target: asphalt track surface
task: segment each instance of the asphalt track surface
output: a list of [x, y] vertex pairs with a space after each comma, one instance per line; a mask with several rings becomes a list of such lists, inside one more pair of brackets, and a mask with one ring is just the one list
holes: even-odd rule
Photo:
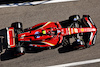
[[[44, 5], [30, 6], [23, 6], [7, 8], [1, 8], [0, 11], [0, 29], [7, 27], [9, 27], [12, 22], [14, 22], [18, 21], [23, 23], [24, 28], [26, 28], [34, 25], [41, 22], [52, 21], [56, 22], [57, 21], [62, 21], [68, 19], [69, 16], [72, 15], [79, 14], [81, 17], [83, 14], [87, 14], [91, 16], [98, 29], [97, 39], [96, 42], [95, 46], [93, 46], [89, 48], [81, 50], [67, 51], [66, 50], [66, 49], [61, 46], [55, 49], [49, 50], [44, 50], [40, 52], [34, 53], [36, 52], [31, 52], [27, 53], [24, 55], [20, 57], [16, 58], [12, 58], [9, 53], [1, 56], [0, 67], [43, 67], [55, 65], [70, 63], [75, 62], [83, 61], [87, 60], [96, 59], [100, 58], [100, 31], [99, 33], [100, 25], [100, 0], [81, 0], [77, 2], [67, 2], [63, 3], [49, 4]], [[86, 65], [74, 66], [77, 67], [99, 67], [100, 65], [100, 63], [96, 63], [92, 64], [88, 64]]]

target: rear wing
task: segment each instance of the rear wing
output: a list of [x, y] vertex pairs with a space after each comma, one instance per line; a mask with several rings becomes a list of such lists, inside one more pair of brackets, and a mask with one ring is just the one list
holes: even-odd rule
[[97, 33], [97, 27], [96, 26], [89, 15], [83, 15], [83, 21], [86, 26], [91, 28], [95, 28], [96, 30], [96, 31], [90, 32], [90, 34], [88, 40], [88, 44], [90, 45], [94, 45], [95, 43]]
[[6, 28], [7, 32], [7, 40], [8, 48], [14, 48], [16, 46], [15, 41], [15, 36], [14, 27], [8, 27]]

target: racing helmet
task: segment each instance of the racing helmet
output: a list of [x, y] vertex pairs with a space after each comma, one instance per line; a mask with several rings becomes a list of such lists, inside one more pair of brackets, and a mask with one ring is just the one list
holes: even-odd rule
[[69, 17], [69, 21], [73, 21], [71, 22], [76, 21], [80, 19], [80, 16], [78, 15], [73, 15]]

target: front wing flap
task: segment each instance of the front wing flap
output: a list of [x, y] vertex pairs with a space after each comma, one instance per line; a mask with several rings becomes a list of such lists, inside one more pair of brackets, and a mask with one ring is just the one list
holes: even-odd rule
[[14, 48], [16, 46], [15, 41], [15, 35], [14, 28], [12, 27], [8, 28], [10, 27], [6, 28], [7, 32], [7, 40], [8, 48]]

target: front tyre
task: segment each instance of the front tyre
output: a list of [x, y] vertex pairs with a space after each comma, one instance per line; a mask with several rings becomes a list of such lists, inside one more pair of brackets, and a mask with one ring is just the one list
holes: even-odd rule
[[25, 48], [23, 47], [15, 47], [14, 52], [14, 56], [21, 56], [25, 54]]
[[11, 27], [14, 27], [16, 29], [20, 29], [21, 31], [23, 27], [21, 22], [15, 22], [11, 24]]

